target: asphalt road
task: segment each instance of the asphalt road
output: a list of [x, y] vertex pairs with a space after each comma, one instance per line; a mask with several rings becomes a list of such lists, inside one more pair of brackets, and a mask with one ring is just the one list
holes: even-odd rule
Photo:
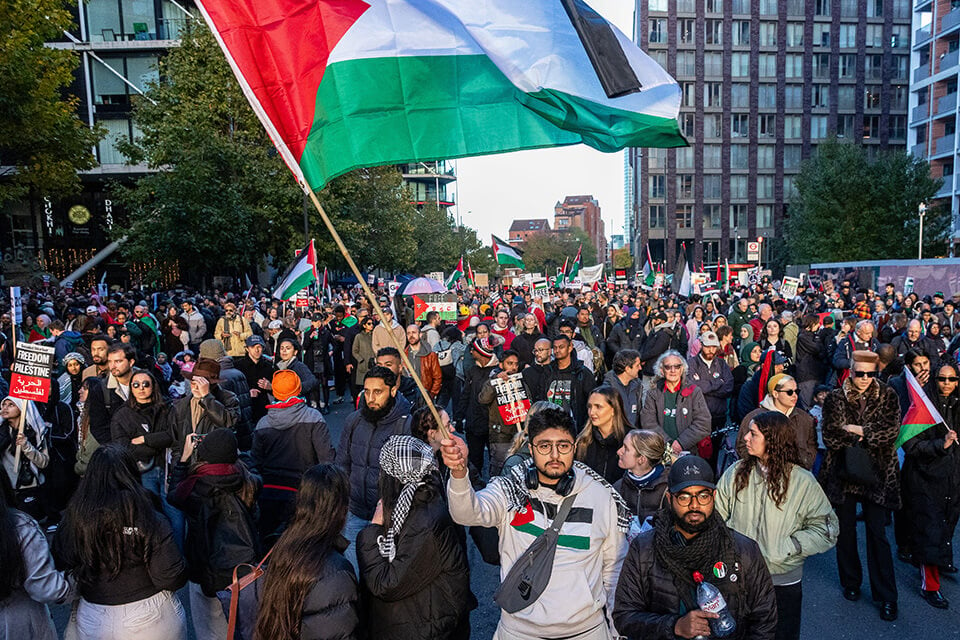
[[[936, 609], [923, 602], [919, 592], [919, 569], [895, 559], [899, 596], [899, 619], [891, 623], [880, 620], [878, 608], [871, 602], [862, 524], [860, 528], [861, 554], [865, 575], [860, 602], [848, 602], [843, 598], [838, 582], [835, 555], [833, 551], [810, 558], [806, 561], [803, 584], [803, 609], [802, 638], [821, 640], [871, 640], [876, 638], [938, 640], [960, 640], [960, 581], [954, 576], [943, 576], [942, 593], [953, 602], [949, 610]], [[472, 588], [481, 605], [471, 615], [473, 640], [490, 640], [499, 620], [499, 609], [491, 598], [499, 582], [499, 568], [483, 562], [473, 544], [469, 542]], [[327, 419], [334, 444], [338, 443], [343, 421], [353, 407], [347, 402], [334, 406]], [[52, 607], [54, 620], [61, 636], [67, 622], [69, 606]], [[185, 588], [180, 594], [184, 607], [190, 607]], [[893, 541], [892, 527], [888, 527], [888, 538]], [[954, 538], [955, 548], [960, 542], [960, 535]], [[197, 638], [190, 630], [190, 640]]]

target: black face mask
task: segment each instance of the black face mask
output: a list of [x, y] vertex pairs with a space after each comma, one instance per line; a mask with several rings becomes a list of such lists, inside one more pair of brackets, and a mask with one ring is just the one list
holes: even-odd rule
[[361, 398], [360, 405], [361, 414], [366, 420], [372, 424], [376, 424], [388, 414], [393, 408], [396, 402], [396, 397], [392, 395], [382, 409], [374, 410], [368, 407], [365, 401], [365, 399]]

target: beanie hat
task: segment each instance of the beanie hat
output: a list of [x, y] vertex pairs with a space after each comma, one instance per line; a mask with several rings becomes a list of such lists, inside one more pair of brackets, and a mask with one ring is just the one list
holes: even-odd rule
[[225, 428], [218, 428], [205, 435], [197, 447], [196, 453], [198, 460], [208, 463], [217, 464], [234, 464], [238, 458], [238, 442], [232, 430]]
[[494, 352], [489, 343], [484, 339], [475, 339], [472, 344], [475, 351], [480, 355], [484, 357], [489, 358], [493, 357]]
[[300, 394], [301, 390], [301, 381], [298, 375], [294, 371], [287, 369], [276, 371], [273, 377], [272, 382], [272, 392], [277, 401], [282, 402]]
[[218, 339], [213, 338], [202, 341], [199, 348], [199, 358], [207, 358], [215, 360], [219, 360], [226, 357], [226, 353], [223, 343]]

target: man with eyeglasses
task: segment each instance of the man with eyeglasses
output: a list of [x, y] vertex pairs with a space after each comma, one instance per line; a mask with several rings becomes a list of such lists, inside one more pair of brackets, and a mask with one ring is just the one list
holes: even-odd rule
[[530, 392], [532, 401], [546, 400], [546, 383], [549, 366], [552, 360], [552, 343], [548, 338], [542, 337], [535, 342], [532, 351], [534, 361], [522, 370], [523, 380]]
[[[895, 445], [900, 429], [899, 403], [895, 391], [878, 379], [878, 355], [869, 351], [853, 351], [850, 374], [841, 387], [827, 396], [823, 406], [822, 433], [827, 452], [820, 473], [820, 481], [839, 518], [837, 557], [840, 581], [844, 597], [852, 602], [860, 598], [862, 571], [857, 540], [857, 502], [861, 503], [866, 531], [866, 542], [872, 599], [880, 604], [880, 618], [886, 621], [896, 620], [898, 598], [891, 547], [884, 529], [891, 512], [900, 508], [900, 469]], [[865, 449], [870, 462], [857, 450], [858, 446]]]
[[530, 417], [527, 427], [531, 460], [514, 466], [507, 475], [494, 478], [483, 490], [475, 491], [469, 479], [467, 463], [470, 454], [466, 443], [458, 437], [443, 439], [441, 449], [444, 463], [450, 470], [447, 493], [450, 514], [455, 522], [468, 526], [498, 527], [502, 579], [507, 576], [513, 566], [539, 535], [552, 525], [565, 498], [573, 496], [572, 507], [559, 532], [549, 582], [544, 590], [526, 606], [512, 613], [503, 609], [495, 636], [497, 640], [530, 640], [544, 638], [576, 638], [580, 640], [610, 640], [618, 635], [612, 628], [607, 616], [613, 609], [613, 595], [626, 547], [625, 531], [630, 514], [619, 495], [594, 472], [581, 462], [574, 462], [574, 447], [577, 431], [569, 415], [559, 408], [544, 408]]
[[655, 520], [654, 528], [639, 535], [632, 541], [621, 571], [616, 593], [613, 616], [617, 630], [623, 635], [632, 638], [693, 638], [710, 635], [709, 620], [718, 615], [700, 610], [695, 596], [697, 585], [693, 577], [694, 572], [698, 572], [721, 592], [737, 625], [735, 638], [772, 639], [775, 635], [777, 615], [775, 593], [769, 572], [756, 542], [728, 527], [715, 511], [715, 476], [708, 462], [694, 455], [687, 455], [678, 459], [671, 468], [668, 479], [668, 491], [665, 495], [668, 505]]

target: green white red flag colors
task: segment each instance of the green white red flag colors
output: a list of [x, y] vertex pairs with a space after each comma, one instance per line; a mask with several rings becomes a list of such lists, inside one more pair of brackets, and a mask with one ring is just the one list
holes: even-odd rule
[[463, 257], [461, 256], [458, 263], [451, 274], [447, 279], [445, 283], [448, 290], [454, 287], [454, 286], [460, 279], [464, 277], [465, 272], [464, 271]]
[[902, 421], [900, 432], [895, 444], [895, 450], [910, 439], [939, 424], [944, 423], [944, 419], [929, 399], [922, 387], [908, 368], [904, 368], [907, 384], [907, 388], [911, 403]]
[[492, 234], [492, 245], [495, 261], [500, 265], [504, 265], [521, 269], [525, 268], [521, 250], [515, 248], [496, 236]]
[[568, 281], [571, 281], [579, 275], [582, 259], [582, 244], [578, 247], [578, 251], [573, 261], [570, 265], [569, 272], [565, 272], [565, 276]]
[[213, 31], [247, 97], [287, 165], [302, 183], [318, 190], [333, 177], [359, 167], [470, 156], [525, 149], [584, 143], [607, 153], [627, 147], [686, 147], [677, 122], [681, 93], [677, 82], [628, 38], [579, 0], [198, 0], [198, 6]]
[[301, 250], [295, 259], [289, 266], [283, 276], [277, 288], [272, 294], [274, 298], [281, 300], [289, 300], [295, 297], [299, 291], [314, 284], [317, 280], [317, 263], [314, 242], [312, 238], [305, 248]]

